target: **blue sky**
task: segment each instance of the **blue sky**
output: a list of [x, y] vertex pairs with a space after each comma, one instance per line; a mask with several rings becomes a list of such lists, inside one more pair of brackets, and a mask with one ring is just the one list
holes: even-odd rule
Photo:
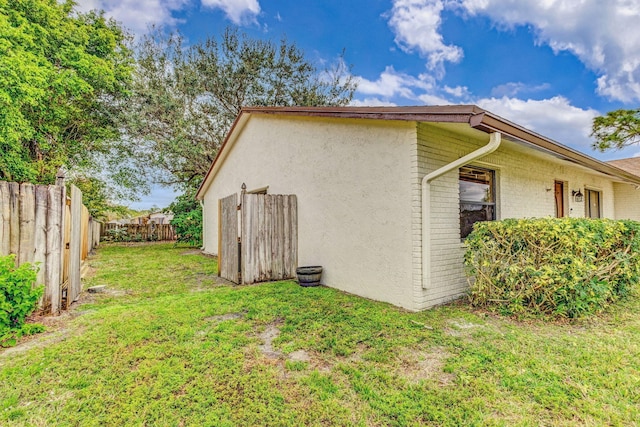
[[[264, 0], [78, 0], [82, 10], [100, 8], [139, 37], [152, 24], [178, 30], [191, 42], [218, 35], [228, 26], [236, 26], [252, 37], [295, 42], [316, 65], [335, 64], [344, 48], [344, 59], [360, 82], [353, 105], [420, 105], [475, 104], [512, 121], [602, 160], [640, 155], [640, 147], [631, 147], [623, 151], [602, 154], [591, 150], [590, 125], [594, 116], [619, 108], [637, 108], [640, 100], [640, 2], [635, 0]], [[132, 207], [166, 206], [174, 197], [169, 190], [155, 189], [153, 194]]]

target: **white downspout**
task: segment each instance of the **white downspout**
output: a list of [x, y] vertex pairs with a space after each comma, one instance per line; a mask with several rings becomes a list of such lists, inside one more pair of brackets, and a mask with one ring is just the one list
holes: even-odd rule
[[453, 170], [472, 162], [493, 152], [501, 145], [501, 133], [497, 132], [490, 133], [490, 139], [488, 144], [424, 176], [422, 180], [422, 288], [427, 290], [431, 282], [431, 238], [430, 234], [431, 220], [431, 214], [430, 191], [431, 181]]

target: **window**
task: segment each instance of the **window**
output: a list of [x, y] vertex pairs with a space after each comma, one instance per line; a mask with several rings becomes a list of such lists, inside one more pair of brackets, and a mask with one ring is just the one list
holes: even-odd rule
[[601, 193], [598, 191], [586, 189], [585, 192], [585, 204], [586, 216], [589, 218], [601, 218]]
[[471, 232], [474, 223], [481, 221], [491, 221], [496, 219], [495, 208], [495, 172], [490, 170], [474, 167], [461, 167], [459, 173], [460, 215], [460, 228], [461, 238], [467, 237]]

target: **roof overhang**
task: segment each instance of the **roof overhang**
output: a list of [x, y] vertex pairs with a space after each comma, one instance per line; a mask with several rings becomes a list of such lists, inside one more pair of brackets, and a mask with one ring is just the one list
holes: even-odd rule
[[474, 105], [452, 105], [446, 106], [382, 107], [249, 107], [243, 108], [234, 122], [215, 159], [196, 195], [196, 199], [202, 199], [214, 176], [226, 157], [228, 151], [240, 134], [252, 114], [306, 117], [403, 121], [435, 123], [452, 123], [467, 124], [472, 128], [486, 133], [499, 132], [509, 140], [549, 154], [556, 157], [608, 176], [612, 179], [640, 186], [640, 177], [610, 164], [603, 162], [513, 123]]

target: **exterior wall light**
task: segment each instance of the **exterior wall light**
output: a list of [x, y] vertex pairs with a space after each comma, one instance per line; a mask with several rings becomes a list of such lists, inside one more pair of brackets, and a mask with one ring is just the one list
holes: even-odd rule
[[582, 202], [583, 200], [583, 195], [580, 190], [572, 190], [572, 196], [574, 197], [574, 201], [577, 202]]

